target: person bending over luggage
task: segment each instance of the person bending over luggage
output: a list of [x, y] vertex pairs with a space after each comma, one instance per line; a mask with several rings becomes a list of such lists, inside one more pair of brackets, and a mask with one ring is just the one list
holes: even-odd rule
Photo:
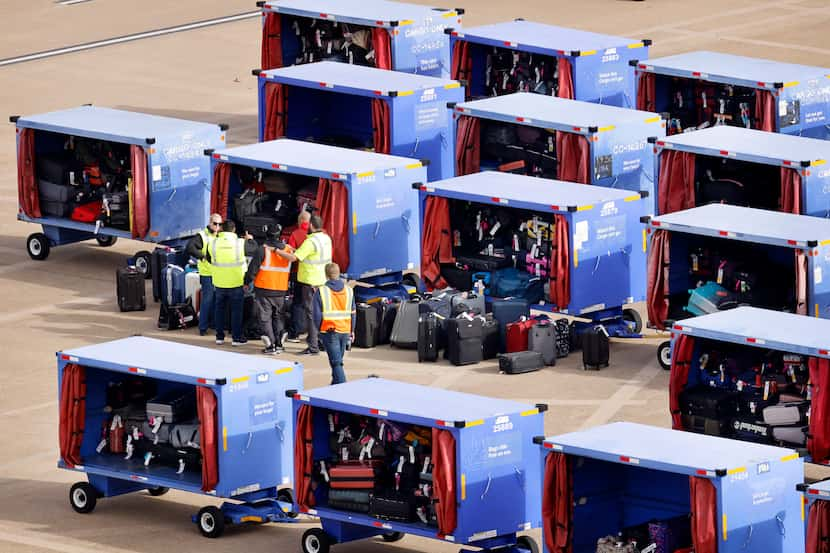
[[314, 325], [313, 318], [313, 304], [315, 289], [326, 283], [325, 266], [332, 262], [332, 239], [323, 231], [323, 219], [317, 215], [312, 215], [310, 219], [310, 233], [304, 242], [293, 254], [282, 250], [275, 250], [277, 254], [293, 262], [299, 262], [295, 299], [301, 297], [308, 329], [307, 342], [308, 347], [300, 354], [309, 355], [319, 355], [319, 327]]
[[208, 259], [208, 250], [210, 243], [221, 231], [223, 220], [221, 214], [215, 213], [210, 216], [208, 225], [190, 240], [186, 247], [186, 251], [189, 256], [198, 260], [197, 268], [200, 277], [201, 293], [201, 299], [199, 315], [199, 330], [200, 336], [205, 336], [208, 330], [213, 324], [214, 296], [214, 289], [212, 280], [211, 265]]
[[214, 324], [216, 332], [216, 345], [224, 344], [226, 305], [229, 303], [231, 318], [232, 346], [239, 346], [247, 342], [242, 332], [243, 324], [244, 292], [243, 288], [246, 271], [246, 248], [248, 240], [237, 237], [235, 223], [231, 220], [226, 220], [223, 226], [223, 231], [212, 241], [208, 250], [215, 296], [214, 317]]
[[343, 361], [345, 353], [353, 338], [353, 331], [356, 313], [353, 290], [340, 277], [340, 267], [335, 263], [330, 263], [325, 266], [325, 273], [327, 280], [324, 285], [319, 287], [315, 295], [314, 312], [314, 326], [319, 329], [322, 341], [327, 353], [332, 373], [332, 385], [346, 382]]
[[273, 355], [282, 352], [285, 329], [285, 302], [289, 284], [289, 278], [292, 262], [276, 254], [275, 250], [284, 250], [290, 253], [295, 250], [280, 240], [281, 226], [276, 224], [267, 227], [265, 243], [255, 251], [249, 265], [245, 280], [246, 285], [253, 283], [256, 304], [262, 341], [265, 346], [261, 353]]
[[[290, 301], [290, 311], [291, 315], [287, 330], [288, 334], [286, 341], [296, 343], [300, 343], [300, 335], [306, 332], [306, 325], [301, 323], [301, 319], [304, 315], [301, 298], [300, 290], [297, 284], [297, 264], [293, 264], [290, 276], [290, 287], [294, 292], [294, 301]], [[297, 221], [297, 226], [291, 233], [286, 243], [295, 250], [303, 244], [309, 233], [311, 212], [303, 209], [298, 216]]]

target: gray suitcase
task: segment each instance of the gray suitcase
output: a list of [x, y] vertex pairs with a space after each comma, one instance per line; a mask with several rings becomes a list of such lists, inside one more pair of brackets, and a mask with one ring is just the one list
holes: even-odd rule
[[769, 425], [782, 426], [798, 425], [804, 422], [806, 418], [806, 414], [809, 407], [809, 402], [799, 402], [781, 403], [769, 406], [763, 409], [763, 422]]
[[393, 346], [405, 349], [417, 349], [418, 339], [419, 313], [419, 300], [411, 300], [401, 304], [393, 325], [390, 341]]
[[74, 194], [74, 189], [70, 186], [61, 184], [57, 184], [41, 178], [38, 182], [38, 191], [41, 199], [47, 201], [64, 203], [68, 203], [72, 198]]
[[528, 350], [541, 353], [545, 365], [552, 366], [556, 364], [557, 352], [556, 329], [553, 323], [541, 323], [535, 325], [529, 330], [528, 341]]
[[451, 304], [452, 316], [456, 316], [462, 312], [471, 313], [478, 315], [482, 315], [486, 312], [485, 298], [484, 296], [475, 294], [473, 291], [455, 295], [451, 299]]
[[195, 393], [178, 390], [171, 390], [148, 401], [146, 405], [146, 410], [148, 421], [152, 418], [161, 417], [164, 423], [176, 423], [191, 420], [196, 416]]
[[163, 423], [154, 431], [154, 426], [147, 421], [144, 421], [141, 426], [141, 432], [145, 438], [154, 443], [170, 443], [171, 428], [170, 424]]
[[775, 440], [789, 444], [799, 446], [806, 446], [807, 440], [808, 426], [781, 426], [779, 427], [773, 427], [772, 433]]

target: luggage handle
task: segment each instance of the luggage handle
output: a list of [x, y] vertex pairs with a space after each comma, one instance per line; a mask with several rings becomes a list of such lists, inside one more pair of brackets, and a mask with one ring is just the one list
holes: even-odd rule
[[176, 194], [177, 190], [175, 187], [168, 197], [165, 201], [165, 205], [166, 204], [172, 201], [173, 198]]
[[278, 432], [280, 437], [280, 441], [284, 443], [285, 441], [285, 435], [283, 427], [284, 425], [284, 421], [279, 421], [275, 424], [275, 428]]
[[[406, 233], [409, 234], [411, 229], [410, 221], [410, 217], [406, 214], [405, 213], [401, 215], [401, 219]], [[378, 223], [378, 231], [379, 229], [380, 223]]]
[[488, 472], [488, 477], [486, 486], [480, 497], [481, 500], [483, 501], [485, 497], [488, 493], [489, 492], [492, 480], [492, 474]]

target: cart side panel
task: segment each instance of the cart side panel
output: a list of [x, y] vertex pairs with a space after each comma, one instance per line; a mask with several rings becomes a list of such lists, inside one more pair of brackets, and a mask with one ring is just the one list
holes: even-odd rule
[[625, 46], [621, 46], [614, 48], [609, 48], [575, 58], [569, 58], [573, 66], [575, 95], [575, 99], [585, 101], [628, 108], [634, 108], [636, 104], [634, 69], [629, 64], [629, 59], [648, 59], [648, 47], [632, 48]]
[[461, 22], [460, 18], [447, 16], [450, 12], [436, 10], [434, 16], [424, 18], [411, 24], [400, 26], [389, 30], [392, 34], [392, 70], [444, 78], [450, 78], [450, 37], [443, 31], [448, 27], [458, 26]]
[[802, 205], [802, 214], [819, 217], [830, 217], [830, 167], [823, 165], [819, 166], [810, 168], [801, 171], [801, 175], [802, 185], [801, 189]]
[[820, 318], [830, 318], [830, 243], [819, 247], [813, 250], [817, 255], [808, 256], [808, 273], [807, 277], [808, 283], [808, 315]]
[[653, 149], [646, 139], [651, 136], [665, 136], [665, 129], [658, 123], [644, 123], [621, 126], [605, 132], [600, 132], [595, 135], [593, 165], [593, 183], [601, 186], [636, 191], [647, 191], [650, 197], [655, 195], [654, 154]]
[[640, 220], [641, 216], [651, 214], [652, 203], [650, 198], [643, 199], [623, 203], [626, 214], [626, 225], [627, 240], [630, 244], [627, 251], [631, 251], [628, 261], [630, 280], [629, 296], [633, 302], [643, 301], [646, 297], [647, 277], [647, 236]]
[[414, 182], [423, 182], [426, 178], [426, 168], [413, 168], [379, 169], [370, 175], [354, 177], [350, 195], [350, 253], [349, 278], [356, 278], [407, 270], [418, 269], [420, 260], [419, 211], [419, 192], [411, 187]]
[[760, 550], [771, 553], [795, 553], [803, 550], [804, 528], [800, 516], [802, 499], [795, 486], [803, 479], [803, 459], [796, 459], [785, 462], [776, 459], [746, 466], [744, 471], [736, 471], [720, 480], [722, 500], [719, 511], [719, 536], [721, 540], [721, 551], [728, 553], [750, 550]]
[[808, 78], [792, 86], [786, 86], [778, 91], [776, 110], [778, 115], [777, 130], [782, 133], [824, 139], [828, 137], [826, 125], [830, 124], [830, 80], [824, 78], [820, 79], [812, 79]]

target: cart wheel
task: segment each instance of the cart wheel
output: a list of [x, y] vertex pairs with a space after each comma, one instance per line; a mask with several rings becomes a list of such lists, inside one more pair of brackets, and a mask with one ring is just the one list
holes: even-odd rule
[[35, 260], [45, 260], [48, 256], [50, 252], [50, 247], [48, 239], [43, 233], [32, 233], [27, 239], [27, 251], [31, 258]]
[[381, 535], [384, 542], [391, 543], [399, 541], [406, 535], [402, 532], [389, 532]]
[[197, 523], [201, 534], [206, 537], [211, 538], [217, 538], [221, 536], [224, 530], [225, 522], [224, 516], [221, 510], [213, 505], [201, 508], [197, 515]]
[[330, 538], [326, 532], [319, 528], [312, 528], [304, 532], [301, 543], [303, 553], [328, 553], [330, 549]]
[[658, 347], [657, 354], [658, 362], [662, 369], [666, 370], [670, 370], [671, 366], [671, 341], [663, 341]]
[[137, 253], [134, 257], [135, 266], [140, 272], [144, 273], [145, 279], [150, 279], [152, 275], [151, 274], [151, 259], [152, 257], [150, 252], [142, 250]]
[[77, 482], [70, 489], [69, 497], [71, 506], [77, 513], [86, 514], [91, 513], [96, 506], [98, 493], [88, 482]]
[[643, 323], [642, 318], [639, 312], [634, 309], [628, 308], [623, 310], [623, 320], [625, 321], [634, 323], [634, 333], [638, 334], [642, 331], [643, 327]]
[[147, 490], [150, 495], [155, 497], [163, 495], [170, 491], [168, 487], [158, 486], [160, 487], [148, 488], [148, 490]]
[[285, 514], [290, 518], [296, 518], [299, 514], [293, 510], [293, 503], [294, 505], [293, 493], [291, 489], [286, 488], [279, 491], [277, 495], [277, 500], [281, 502], [288, 503], [292, 506], [292, 510]]
[[529, 553], [539, 553], [540, 551], [538, 545], [534, 539], [528, 535], [518, 536], [516, 546], [523, 549]]
[[96, 235], [96, 240], [100, 247], [109, 247], [114, 245], [117, 241], [117, 237], [108, 235]]

